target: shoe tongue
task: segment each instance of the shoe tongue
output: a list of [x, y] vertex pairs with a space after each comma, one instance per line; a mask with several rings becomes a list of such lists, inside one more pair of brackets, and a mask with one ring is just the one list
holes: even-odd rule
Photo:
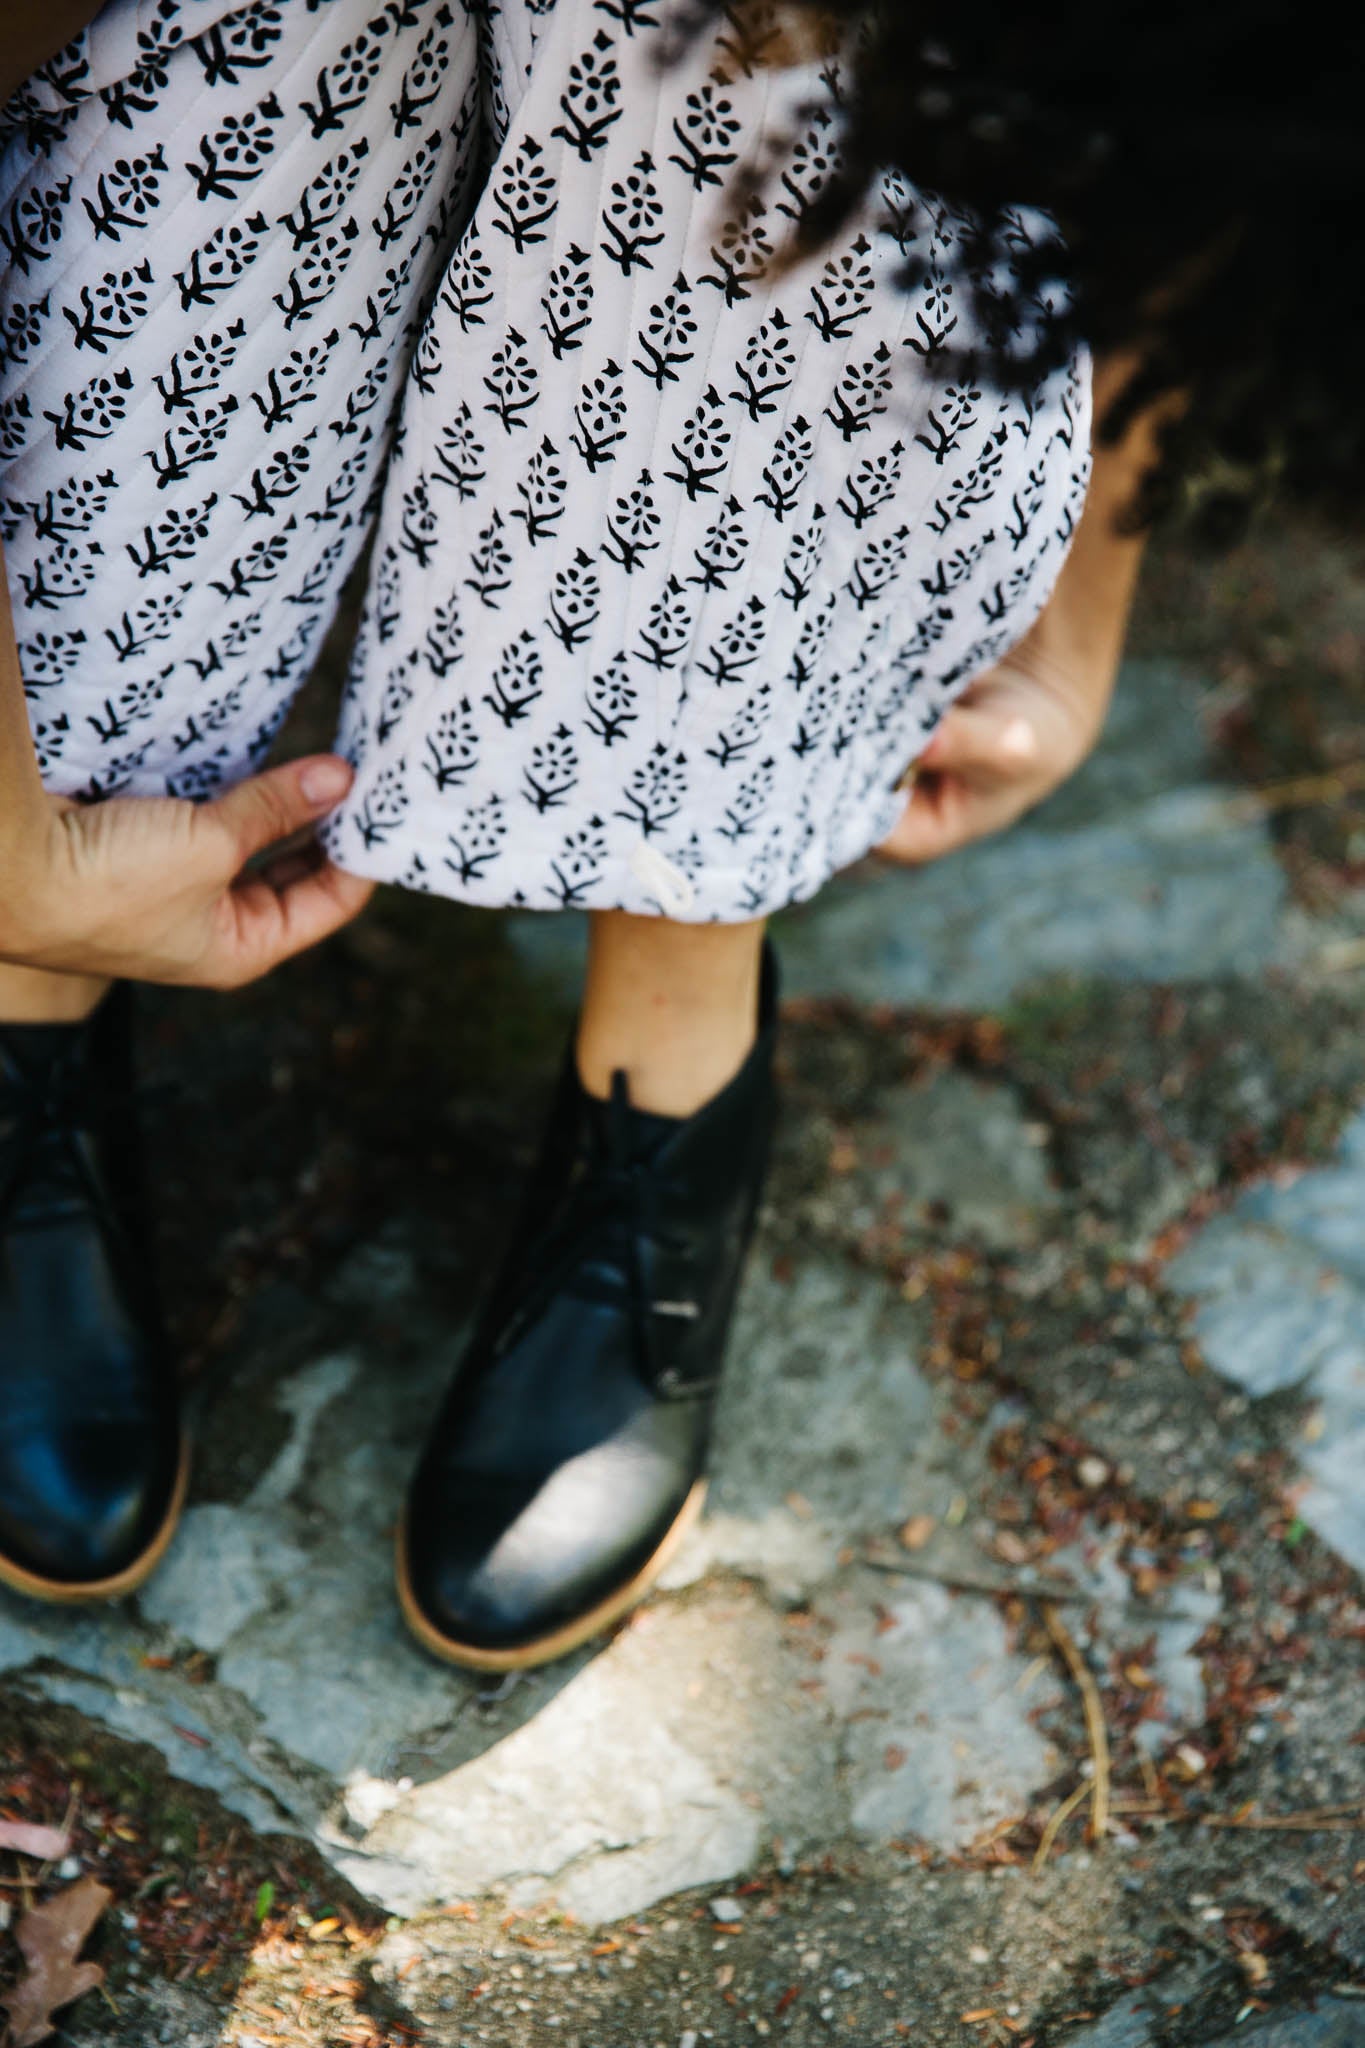
[[631, 1165], [648, 1164], [685, 1120], [639, 1109], [627, 1102], [604, 1101], [583, 1091], [593, 1149], [598, 1157], [610, 1156], [612, 1131], [618, 1120], [624, 1135], [626, 1156]]

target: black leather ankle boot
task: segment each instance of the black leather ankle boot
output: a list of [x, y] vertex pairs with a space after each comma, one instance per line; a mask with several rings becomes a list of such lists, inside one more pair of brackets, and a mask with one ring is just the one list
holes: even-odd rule
[[728, 1325], [766, 1171], [774, 1114], [775, 966], [765, 948], [757, 1039], [737, 1076], [693, 1116], [674, 1120], [634, 1111], [619, 1072], [607, 1104], [584, 1093], [570, 1044], [540, 1160], [515, 1237], [440, 1414], [413, 1482], [398, 1539], [398, 1587], [405, 1618], [424, 1645], [451, 1661], [490, 1671], [534, 1666], [577, 1646], [620, 1616], [646, 1591], [701, 1508], [704, 1466]]
[[119, 1597], [143, 1582], [167, 1546], [183, 1496], [187, 1467], [177, 1393], [150, 1278], [132, 1081], [128, 990], [120, 985], [82, 1025], [0, 1025], [0, 1584], [55, 1602]]

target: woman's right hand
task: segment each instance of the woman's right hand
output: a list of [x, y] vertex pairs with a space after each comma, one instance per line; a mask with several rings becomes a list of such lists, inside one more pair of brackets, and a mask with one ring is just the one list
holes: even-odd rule
[[41, 816], [9, 846], [0, 844], [0, 960], [44, 970], [228, 989], [246, 984], [343, 926], [361, 910], [375, 886], [336, 868], [313, 848], [282, 852], [275, 862], [244, 873], [252, 857], [314, 824], [340, 801], [353, 779], [348, 763], [333, 755], [313, 755], [251, 777], [211, 803], [152, 797], [114, 797], [89, 807], [47, 796]]

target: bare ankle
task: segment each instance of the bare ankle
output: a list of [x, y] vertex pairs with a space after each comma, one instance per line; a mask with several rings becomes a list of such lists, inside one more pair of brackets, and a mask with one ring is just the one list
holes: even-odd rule
[[762, 920], [739, 925], [691, 925], [611, 911], [591, 919], [589, 957], [577, 1046], [578, 1074], [589, 1094], [606, 1097], [614, 1070], [625, 1070], [633, 1105], [661, 1115], [689, 1116], [721, 1090], [740, 1068], [755, 1038], [763, 928]]
[[52, 972], [0, 962], [0, 1023], [79, 1023], [92, 1013], [111, 985], [107, 978]]

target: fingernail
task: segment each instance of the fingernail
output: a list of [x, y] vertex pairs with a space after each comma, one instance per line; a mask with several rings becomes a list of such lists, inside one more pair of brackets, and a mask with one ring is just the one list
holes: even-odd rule
[[334, 804], [346, 793], [351, 781], [351, 771], [348, 765], [339, 759], [332, 758], [311, 762], [301, 773], [300, 786], [303, 794], [308, 802], [320, 808]]

